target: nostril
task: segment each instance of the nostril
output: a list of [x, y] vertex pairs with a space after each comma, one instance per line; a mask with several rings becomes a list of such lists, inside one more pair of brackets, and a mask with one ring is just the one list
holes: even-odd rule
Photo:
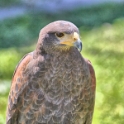
[[78, 39], [74, 38], [74, 42], [75, 41]]

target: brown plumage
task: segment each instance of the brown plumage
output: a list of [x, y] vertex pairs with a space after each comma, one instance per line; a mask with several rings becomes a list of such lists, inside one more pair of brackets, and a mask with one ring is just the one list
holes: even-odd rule
[[75, 25], [70, 22], [64, 21], [56, 21], [51, 23], [42, 29], [39, 35], [38, 43], [36, 49], [32, 52], [28, 54], [21, 60], [14, 73], [8, 100], [8, 106], [7, 111], [6, 124], [92, 124], [92, 119], [94, 106], [95, 92], [95, 74], [92, 66], [90, 62], [82, 57], [78, 49], [82, 50], [81, 49], [81, 43], [79, 37], [79, 33], [78, 29]]

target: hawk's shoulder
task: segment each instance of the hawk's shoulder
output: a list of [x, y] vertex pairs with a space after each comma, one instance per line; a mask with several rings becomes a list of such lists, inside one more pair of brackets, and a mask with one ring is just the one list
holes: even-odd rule
[[90, 60], [86, 59], [85, 60], [88, 65], [90, 72], [91, 77], [92, 85], [93, 90], [95, 91], [96, 85], [96, 80], [95, 73], [94, 69]]
[[17, 109], [17, 104], [19, 95], [21, 94], [26, 86], [26, 83], [25, 78], [23, 74], [23, 73], [25, 70], [28, 64], [33, 58], [33, 52], [32, 52], [28, 54], [23, 57], [17, 66], [14, 72], [12, 81], [11, 88], [9, 95], [8, 102], [7, 114], [7, 118], [6, 122], [7, 124], [11, 124], [16, 123], [17, 119], [16, 120], [17, 112], [18, 114], [16, 107]]

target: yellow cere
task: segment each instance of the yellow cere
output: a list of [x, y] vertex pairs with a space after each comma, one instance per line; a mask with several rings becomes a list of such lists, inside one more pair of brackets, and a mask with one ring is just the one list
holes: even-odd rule
[[76, 32], [74, 32], [74, 40], [78, 40], [79, 38], [79, 34]]

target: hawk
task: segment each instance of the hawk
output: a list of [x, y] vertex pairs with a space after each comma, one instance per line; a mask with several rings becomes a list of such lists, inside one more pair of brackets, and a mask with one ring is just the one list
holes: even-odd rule
[[72, 23], [67, 21], [59, 20], [61, 21], [56, 21], [49, 24], [43, 28], [40, 32], [38, 42], [36, 48], [33, 52], [27, 54], [19, 63], [15, 70], [8, 99], [8, 104], [6, 118], [6, 124], [92, 124], [92, 118], [94, 109], [95, 93], [95, 73], [90, 61], [86, 59], [81, 56], [80, 52], [82, 48], [82, 44], [81, 42], [78, 28]]

